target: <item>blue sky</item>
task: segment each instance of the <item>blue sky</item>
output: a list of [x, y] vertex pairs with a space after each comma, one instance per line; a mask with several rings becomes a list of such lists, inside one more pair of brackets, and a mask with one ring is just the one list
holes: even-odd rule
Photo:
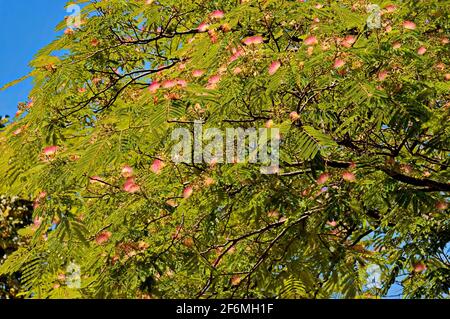
[[[0, 35], [1, 39], [0, 54], [0, 87], [29, 73], [30, 69], [28, 64], [33, 58], [37, 51], [53, 40], [57, 35], [55, 28], [58, 23], [62, 21], [67, 14], [64, 7], [67, 0], [0, 0]], [[0, 115], [8, 114], [12, 117], [16, 111], [17, 103], [27, 99], [32, 86], [32, 80], [29, 79], [24, 82], [8, 89], [5, 91], [0, 91]]]

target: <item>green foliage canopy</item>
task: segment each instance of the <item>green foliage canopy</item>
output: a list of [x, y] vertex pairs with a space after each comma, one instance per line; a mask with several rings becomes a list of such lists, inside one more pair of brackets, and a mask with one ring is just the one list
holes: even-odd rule
[[[30, 237], [25, 227], [31, 224], [32, 207], [32, 203], [15, 197], [11, 198], [1, 194], [0, 199], [0, 265], [4, 262], [6, 258], [20, 247], [27, 245]], [[0, 299], [18, 298], [20, 290], [20, 272], [18, 272], [0, 276]]]
[[[312, 298], [385, 296], [395, 281], [401, 280], [404, 297], [446, 297], [450, 284], [448, 196], [449, 185], [449, 23], [450, 7], [447, 0], [371, 1], [381, 8], [381, 26], [374, 28], [367, 27], [369, 1], [224, 0], [220, 1], [164, 0], [77, 1], [83, 5], [81, 26], [69, 30], [63, 21], [59, 27], [65, 33], [38, 53], [32, 62], [35, 85], [23, 114], [0, 135], [0, 173], [4, 178], [0, 191], [34, 200], [36, 208], [31, 243], [10, 256], [0, 269], [0, 274], [24, 270], [24, 293], [31, 297], [133, 298], [202, 297], [281, 297]], [[261, 175], [258, 165], [248, 163], [226, 164], [174, 164], [170, 159], [172, 130], [178, 127], [192, 128], [193, 121], [201, 120], [207, 128], [279, 126], [281, 133], [280, 172], [272, 175]], [[81, 289], [72, 289], [63, 282], [65, 269], [71, 261], [81, 265]], [[371, 265], [380, 266], [383, 287], [367, 287], [366, 269]], [[132, 191], [126, 187], [126, 178], [132, 178]]]

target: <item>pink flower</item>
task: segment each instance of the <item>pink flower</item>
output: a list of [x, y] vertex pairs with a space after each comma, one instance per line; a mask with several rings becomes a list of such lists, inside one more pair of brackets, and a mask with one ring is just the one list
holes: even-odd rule
[[408, 164], [402, 164], [400, 167], [400, 168], [403, 172], [407, 174], [411, 174], [413, 170], [412, 166]]
[[220, 75], [215, 75], [211, 76], [208, 80], [208, 83], [212, 85], [219, 83], [221, 79]]
[[391, 4], [389, 6], [388, 4], [385, 8], [386, 12], [391, 13], [395, 11], [397, 7], [395, 5]]
[[220, 26], [220, 30], [224, 32], [228, 32], [231, 31], [231, 26], [227, 23], [225, 23]]
[[337, 222], [333, 220], [334, 221], [328, 221], [327, 224], [332, 227], [336, 227], [337, 226]]
[[354, 182], [356, 179], [355, 175], [352, 173], [347, 171], [342, 174], [343, 179], [348, 182]]
[[157, 159], [152, 163], [151, 167], [151, 171], [156, 174], [159, 174], [164, 166], [164, 162], [158, 159]]
[[346, 63], [344, 60], [338, 58], [338, 59], [335, 60], [333, 67], [336, 69], [343, 67]]
[[399, 42], [394, 42], [392, 46], [393, 46], [394, 49], [399, 49], [401, 47], [401, 43]]
[[275, 74], [280, 67], [281, 67], [281, 63], [278, 61], [273, 61], [269, 67], [269, 75], [271, 75]]
[[408, 30], [412, 30], [416, 29], [416, 24], [414, 22], [410, 21], [404, 21], [402, 25], [404, 26], [402, 27]]
[[446, 73], [444, 76], [444, 78], [446, 81], [450, 81], [450, 73]]
[[22, 133], [23, 129], [24, 128], [19, 128], [12, 132], [13, 135], [16, 136]]
[[149, 87], [149, 91], [152, 93], [156, 93], [157, 91], [160, 87], [161, 86], [159, 82], [155, 81], [151, 83]]
[[244, 49], [241, 47], [237, 48], [233, 47], [231, 50], [232, 55], [229, 60], [230, 64], [231, 63], [235, 61], [244, 53]]
[[384, 70], [383, 70], [379, 72], [377, 76], [378, 80], [380, 81], [384, 81], [388, 75], [388, 71]]
[[437, 209], [442, 211], [447, 209], [448, 207], [448, 203], [444, 201], [440, 201], [436, 203], [436, 207]]
[[188, 84], [186, 80], [182, 79], [177, 79], [176, 81], [177, 85], [178, 85], [184, 88], [185, 87], [187, 87], [187, 83]]
[[209, 29], [208, 34], [210, 38], [211, 43], [217, 43], [218, 39], [217, 34], [214, 30], [210, 30]]
[[422, 272], [426, 270], [427, 268], [427, 267], [424, 263], [420, 262], [417, 263], [413, 265], [414, 269], [414, 272]]
[[133, 168], [127, 165], [123, 167], [121, 173], [123, 177], [128, 178], [133, 176], [134, 175], [133, 170]]
[[242, 40], [243, 44], [248, 45], [252, 45], [253, 43], [253, 37], [248, 37]]
[[243, 48], [239, 46], [240, 47], [231, 47], [230, 51], [231, 51], [232, 54], [241, 53], [243, 52]]
[[101, 245], [105, 243], [109, 240], [112, 235], [112, 233], [108, 231], [103, 231], [97, 235], [95, 240], [98, 245]]
[[318, 44], [318, 40], [317, 39], [315, 36], [308, 36], [304, 41], [305, 45], [310, 46], [312, 46]]
[[267, 214], [268, 217], [270, 218], [274, 218], [278, 219], [280, 215], [278, 211], [274, 210], [275, 211], [269, 211]]
[[446, 65], [444, 63], [440, 62], [436, 64], [435, 67], [440, 71], [444, 71], [446, 67]]
[[263, 43], [263, 37], [258, 35], [259, 36], [254, 36], [248, 37], [242, 40], [243, 44], [247, 45], [247, 46], [251, 45], [255, 45]]
[[422, 46], [418, 49], [417, 53], [420, 55], [424, 55], [425, 54], [427, 50], [426, 47]]
[[319, 185], [324, 184], [327, 182], [330, 177], [331, 176], [327, 173], [322, 173], [317, 180], [317, 182]]
[[196, 77], [197, 78], [202, 76], [205, 72], [204, 70], [196, 69], [198, 70], [194, 70], [192, 73], [193, 77]]
[[64, 34], [66, 35], [70, 35], [74, 34], [74, 30], [70, 28], [68, 28], [64, 30]]
[[198, 32], [206, 32], [208, 29], [209, 25], [207, 23], [203, 22], [198, 26], [198, 29], [197, 27]]
[[175, 80], [166, 80], [161, 84], [162, 88], [167, 89], [175, 87], [177, 85], [177, 81]]
[[233, 70], [233, 74], [236, 75], [240, 74], [242, 71], [243, 70], [239, 67], [237, 67]]
[[214, 184], [215, 184], [215, 180], [213, 178], [209, 177], [205, 178], [204, 182], [205, 186], [210, 186]]
[[295, 111], [294, 111], [289, 114], [291, 115], [289, 115], [291, 120], [293, 121], [297, 121], [300, 117], [300, 115]]
[[193, 194], [193, 189], [190, 185], [189, 187], [185, 188], [183, 192], [183, 198], [187, 199], [188, 198]]
[[37, 229], [41, 226], [42, 222], [42, 218], [38, 216], [36, 216], [33, 222], [33, 229]]
[[135, 178], [131, 177], [127, 179], [123, 186], [124, 191], [130, 193], [135, 193], [139, 191], [140, 189], [139, 185], [136, 184], [134, 179]]
[[235, 61], [239, 58], [241, 54], [240, 53], [236, 53], [231, 56], [229, 62], [230, 60], [230, 63]]
[[213, 11], [210, 15], [211, 18], [216, 19], [222, 19], [224, 16], [224, 12], [219, 10], [214, 10], [216, 11]]
[[176, 202], [173, 200], [168, 200], [167, 202], [166, 200], [166, 204], [170, 206], [171, 207], [176, 207], [178, 206]]
[[350, 48], [355, 42], [356, 41], [356, 37], [351, 35], [347, 35], [341, 43], [341, 45], [347, 48]]
[[48, 146], [43, 149], [43, 152], [45, 156], [50, 156], [55, 155], [56, 151], [57, 153], [58, 147], [59, 146]]

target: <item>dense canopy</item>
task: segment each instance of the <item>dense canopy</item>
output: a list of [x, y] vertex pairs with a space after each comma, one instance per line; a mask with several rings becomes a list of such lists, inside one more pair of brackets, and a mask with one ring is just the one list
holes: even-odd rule
[[[332, 298], [388, 297], [390, 288], [397, 284], [405, 298], [448, 297], [450, 286], [449, 152], [450, 130], [450, 4], [444, 0], [381, 1], [211, 0], [105, 0], [101, 1], [74, 1], [82, 7], [80, 20], [70, 17], [59, 25], [61, 36], [40, 51], [31, 63], [34, 88], [15, 119], [0, 134], [0, 193], [34, 201], [34, 223], [20, 233], [29, 239], [27, 244], [16, 249], [0, 267], [0, 274], [22, 273], [22, 296], [40, 298]], [[261, 163], [176, 163], [172, 160], [173, 132], [177, 127], [192, 130], [195, 122], [202, 122], [204, 128], [279, 128], [280, 165], [272, 174], [261, 174]], [[80, 287], [67, 284], [67, 268], [74, 264], [80, 267]], [[370, 271], [375, 269], [380, 282], [370, 284]]]

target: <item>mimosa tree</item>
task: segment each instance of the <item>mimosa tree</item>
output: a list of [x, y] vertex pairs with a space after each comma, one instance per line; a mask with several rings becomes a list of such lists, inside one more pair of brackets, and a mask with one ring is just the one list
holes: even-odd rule
[[[396, 281], [402, 283], [404, 297], [443, 297], [450, 292], [450, 221], [448, 212], [450, 131], [449, 119], [450, 93], [449, 6], [446, 0], [366, 1], [223, 0], [219, 1], [165, 0], [98, 1], [77, 1], [82, 7], [80, 23], [75, 26], [62, 22], [59, 27], [63, 34], [37, 54], [32, 62], [34, 87], [21, 115], [0, 134], [0, 172], [3, 179], [0, 192], [34, 201], [34, 222], [28, 229], [30, 243], [9, 256], [0, 269], [0, 275], [23, 271], [23, 293], [28, 297], [145, 298], [254, 298], [279, 297], [312, 298], [385, 296]], [[230, 162], [177, 162], [173, 160], [173, 130], [183, 128], [193, 132], [195, 123], [222, 131], [228, 128], [279, 129], [279, 166], [267, 174], [260, 173], [263, 164], [237, 160]], [[80, 266], [80, 286], [67, 285], [67, 268], [71, 263]], [[376, 266], [382, 282], [368, 286], [367, 268]]]

